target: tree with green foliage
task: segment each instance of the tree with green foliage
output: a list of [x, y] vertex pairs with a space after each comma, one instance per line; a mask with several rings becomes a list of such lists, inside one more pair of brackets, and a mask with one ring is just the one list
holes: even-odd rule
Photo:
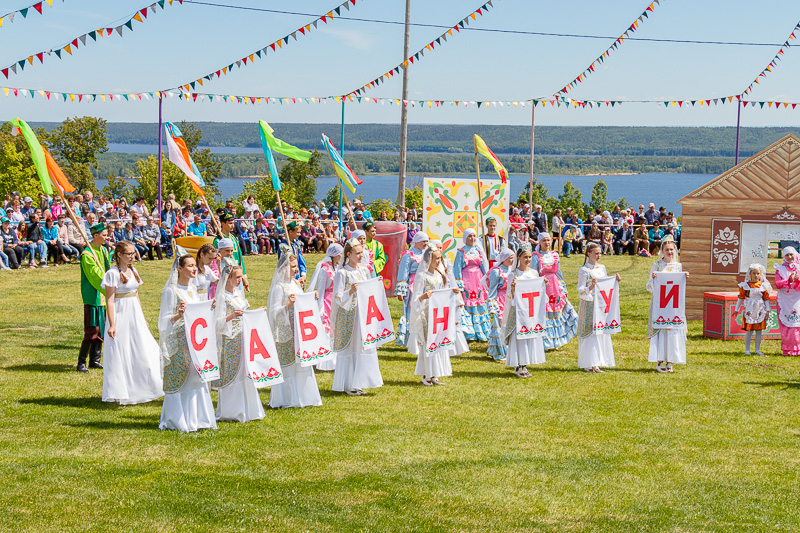
[[326, 206], [330, 207], [335, 203], [338, 205], [340, 194], [340, 190], [338, 185], [336, 185], [329, 189], [322, 201], [324, 202]]
[[124, 178], [111, 174], [107, 176], [107, 184], [103, 189], [103, 194], [108, 198], [116, 198], [118, 199], [124, 197], [130, 201], [131, 199], [131, 187]]
[[68, 118], [57, 128], [48, 132], [37, 128], [37, 135], [58, 162], [68, 179], [78, 190], [93, 189], [95, 185], [95, 179], [90, 169], [99, 167], [97, 156], [108, 150], [106, 120], [101, 118], [85, 116], [81, 117]]
[[415, 186], [412, 188], [406, 188], [405, 197], [405, 207], [411, 208], [415, 202], [417, 204], [417, 208], [421, 208], [423, 203], [423, 191], [421, 186]]
[[570, 181], [566, 181], [563, 187], [563, 191], [558, 197], [558, 199], [553, 208], [561, 208], [563, 213], [566, 213], [566, 209], [571, 207], [582, 219], [584, 217], [588, 207], [583, 203], [581, 191]]
[[[548, 190], [543, 183], [542, 183], [535, 178], [533, 180], [533, 192], [531, 209], [533, 205], [541, 205], [544, 212], [548, 213], [552, 211], [553, 206], [556, 202], [555, 198], [551, 197]], [[530, 180], [528, 182], [523, 190], [517, 200], [517, 204], [528, 203], [530, 198]]]
[[3, 142], [2, 135], [0, 135], [0, 199], [14, 191], [20, 192], [23, 196], [28, 195], [35, 196], [34, 191], [41, 191], [41, 185], [30, 157], [30, 152], [18, 150], [17, 145], [12, 141]]
[[598, 179], [592, 190], [590, 207], [594, 209], [599, 209], [603, 211], [607, 210], [609, 205], [608, 198], [608, 187], [602, 179]]
[[[150, 206], [156, 205], [158, 196], [158, 159], [154, 154], [145, 159], [139, 159], [136, 163], [136, 171], [138, 175], [137, 183], [132, 187], [131, 196], [141, 196], [145, 198], [145, 203]], [[170, 163], [165, 155], [162, 159], [162, 199], [166, 198], [169, 193], [174, 193], [179, 202], [184, 198], [193, 198], [198, 195], [191, 186], [188, 179], [178, 167]]]

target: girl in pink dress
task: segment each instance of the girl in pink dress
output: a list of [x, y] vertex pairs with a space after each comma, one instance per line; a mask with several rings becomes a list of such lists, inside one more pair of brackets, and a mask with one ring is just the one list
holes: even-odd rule
[[484, 252], [481, 247], [477, 245], [477, 232], [473, 229], [468, 227], [463, 233], [464, 246], [457, 251], [453, 267], [453, 272], [463, 296], [465, 306], [461, 316], [463, 331], [467, 340], [488, 341], [491, 329], [491, 323], [487, 303], [487, 290], [482, 281], [488, 270], [488, 261]]
[[548, 280], [546, 288], [548, 299], [546, 310], [546, 326], [547, 334], [544, 339], [545, 350], [556, 349], [566, 344], [577, 335], [578, 315], [567, 298], [567, 289], [560, 267], [560, 259], [558, 253], [551, 249], [552, 237], [547, 233], [543, 232], [538, 235], [539, 244], [533, 255], [531, 267], [538, 271], [540, 276]]
[[[319, 308], [323, 324], [329, 335], [331, 335], [330, 320], [330, 313], [333, 294], [333, 283], [337, 267], [340, 263], [344, 247], [338, 243], [331, 243], [326, 250], [326, 257], [318, 263], [310, 283], [309, 288], [317, 291]], [[335, 358], [316, 365], [318, 370], [322, 370], [331, 371], [335, 370]]]
[[800, 356], [800, 266], [797, 262], [798, 255], [796, 249], [792, 247], [784, 247], [783, 252], [784, 263], [775, 265], [775, 285], [778, 290], [777, 299], [777, 308], [781, 338], [781, 347], [783, 355]]

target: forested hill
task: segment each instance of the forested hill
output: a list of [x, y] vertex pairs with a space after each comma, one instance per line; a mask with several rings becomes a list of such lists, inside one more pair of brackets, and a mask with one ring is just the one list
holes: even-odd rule
[[[733, 157], [735, 148], [735, 127], [575, 127], [541, 126], [536, 128], [535, 148], [537, 155], [636, 156], [718, 156]], [[530, 128], [525, 126], [443, 125], [409, 125], [409, 150], [419, 152], [470, 153], [473, 149], [472, 135], [477, 132], [497, 154], [530, 154]], [[346, 124], [345, 129], [346, 149], [350, 151], [399, 151], [400, 125], [374, 124]], [[256, 123], [197, 122], [203, 133], [203, 145], [215, 147], [259, 147], [260, 142]], [[340, 124], [288, 124], [272, 124], [280, 138], [305, 149], [320, 148], [320, 136], [324, 131], [339, 145]], [[137, 123], [108, 123], [108, 142], [113, 143], [156, 144], [158, 132], [157, 124]], [[774, 128], [742, 128], [739, 153], [743, 156], [752, 155], [790, 132], [800, 136], [800, 127], [778, 127]], [[34, 123], [48, 129], [59, 125], [55, 123]]]

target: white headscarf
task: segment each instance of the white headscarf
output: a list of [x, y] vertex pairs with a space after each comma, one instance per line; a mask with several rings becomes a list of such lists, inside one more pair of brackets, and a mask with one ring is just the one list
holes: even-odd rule
[[798, 257], [798, 253], [796, 249], [792, 246], [788, 246], [784, 248], [783, 247], [782, 254], [786, 263], [785, 258], [787, 254], [793, 254], [795, 257], [795, 262], [797, 262]]
[[293, 282], [294, 278], [291, 273], [291, 266], [290, 261], [292, 257], [296, 258], [286, 244], [281, 244], [282, 250], [281, 256], [276, 266], [272, 279], [268, 300], [268, 315], [273, 334], [277, 343], [286, 343], [292, 340], [292, 338], [285, 338], [287, 333], [291, 331], [290, 321], [285, 304], [286, 295], [284, 287]]
[[661, 246], [659, 250], [659, 261], [666, 263], [666, 261], [664, 258], [664, 246], [667, 242], [672, 243], [674, 250], [673, 257], [673, 261], [667, 264], [672, 264], [679, 263], [678, 259], [677, 246], [672, 236], [667, 236], [663, 238]]
[[753, 263], [748, 266], [744, 281], [745, 283], [749, 283], [752, 281], [751, 276], [751, 271], [756, 270], [760, 270], [762, 275], [762, 284], [761, 286], [762, 290], [768, 291], [771, 290], [771, 286], [768, 281], [766, 276], [767, 272], [765, 267], [759, 263]]
[[[552, 243], [552, 238], [550, 234], [546, 232], [540, 232], [537, 237], [537, 242], [541, 242], [542, 239], [550, 239]], [[540, 246], [541, 245], [537, 244], [535, 249], [536, 253], [540, 251]]]
[[[170, 355], [167, 348], [167, 339], [174, 323], [171, 320], [175, 313], [175, 309], [164, 309], [162, 304], [160, 311], [159, 320], [159, 343], [162, 366], [162, 368], [166, 367], [170, 361]], [[185, 249], [176, 244], [174, 252], [174, 258], [172, 266], [166, 282], [162, 291], [162, 302], [164, 297], [164, 293], [168, 291], [173, 291], [178, 284], [178, 277], [179, 261], [182, 256], [187, 255]], [[168, 316], [169, 320], [164, 320]]]
[[482, 240], [477, 238], [477, 232], [472, 228], [468, 228], [463, 231], [462, 237], [462, 241], [465, 246], [469, 246], [466, 241], [469, 235], [473, 234], [476, 235], [476, 244], [472, 246], [478, 251], [482, 259], [483, 266], [486, 273], [489, 269], [489, 264], [486, 253], [483, 248]]
[[[217, 335], [217, 347], [220, 354], [223, 347], [223, 341], [222, 336], [225, 335], [231, 336], [232, 331], [231, 323], [226, 320], [227, 316], [227, 306], [225, 300], [225, 295], [227, 291], [227, 283], [234, 267], [238, 266], [237, 262], [231, 258], [223, 258], [220, 264], [220, 272], [215, 295], [216, 304], [214, 310], [214, 316]], [[233, 293], [238, 296], [242, 296], [240, 287], [235, 287]]]
[[324, 296], [325, 288], [324, 284], [325, 278], [322, 274], [324, 264], [332, 265], [335, 272], [339, 265], [333, 262], [333, 258], [343, 254], [344, 248], [341, 244], [334, 242], [328, 246], [325, 257], [316, 265], [314, 273], [308, 286], [310, 290], [316, 290], [319, 298], [318, 302], [321, 311], [324, 306]]
[[[499, 252], [495, 260], [495, 266], [488, 270], [486, 274], [482, 280], [483, 285], [488, 289], [489, 287], [489, 278], [492, 270], [499, 269], [502, 265], [507, 259], [515, 257], [515, 252], [509, 248], [503, 247]], [[509, 270], [510, 273], [513, 270]]]
[[428, 236], [426, 232], [420, 231], [418, 231], [414, 236], [412, 239], [411, 243], [414, 244], [421, 242], [428, 242], [430, 241]]
[[350, 239], [357, 239], [360, 237], [366, 237], [366, 235], [364, 231], [359, 229], [352, 231], [350, 235]]

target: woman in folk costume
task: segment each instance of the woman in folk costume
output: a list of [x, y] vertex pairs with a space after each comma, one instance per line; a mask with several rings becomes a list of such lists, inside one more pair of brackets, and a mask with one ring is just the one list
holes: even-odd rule
[[135, 255], [134, 243], [124, 241], [117, 243], [114, 252], [115, 265], [106, 272], [101, 284], [105, 291], [107, 306], [104, 341], [105, 349], [102, 400], [126, 405], [148, 402], [163, 396], [159, 345], [152, 335], [142, 310], [137, 288], [142, 285], [141, 278], [132, 265]]
[[218, 273], [211, 269], [218, 252], [212, 244], [208, 243], [201, 246], [196, 255], [196, 261], [198, 272], [194, 280], [198, 295], [202, 301], [206, 301], [210, 299], [209, 293], [212, 285], [216, 286], [219, 279]]
[[770, 311], [770, 296], [771, 286], [766, 277], [766, 268], [759, 263], [750, 264], [743, 283], [739, 283], [739, 296], [734, 314], [744, 311], [741, 318], [741, 326], [745, 332], [745, 355], [751, 355], [751, 342], [755, 331], [755, 355], [764, 355], [761, 351], [762, 332], [767, 328], [767, 323]]
[[[614, 354], [611, 335], [607, 333], [595, 335], [593, 330], [594, 314], [594, 291], [598, 278], [607, 277], [605, 266], [599, 263], [602, 253], [601, 245], [595, 243], [588, 243], [585, 253], [586, 261], [579, 271], [577, 288], [580, 300], [578, 327], [579, 344], [578, 349], [578, 366], [588, 372], [602, 373], [601, 366], [610, 367], [615, 366]], [[616, 274], [617, 281], [621, 279], [619, 274]]]
[[219, 275], [221, 271], [221, 263], [227, 258], [235, 262], [234, 253], [234, 247], [232, 239], [228, 238], [222, 238], [217, 241], [217, 255], [216, 257], [209, 266], [211, 271], [217, 278], [216, 282], [210, 284], [208, 288], [208, 295], [207, 299], [215, 299], [218, 283]]
[[465, 336], [467, 340], [488, 341], [491, 329], [491, 321], [489, 315], [487, 303], [487, 291], [482, 282], [483, 277], [488, 271], [488, 261], [484, 252], [481, 247], [477, 245], [477, 234], [474, 229], [469, 228], [463, 231], [464, 246], [457, 251], [453, 267], [455, 278], [463, 292], [465, 307], [461, 317]]
[[343, 253], [343, 265], [335, 274], [331, 312], [331, 328], [333, 332], [333, 350], [336, 354], [336, 366], [333, 378], [332, 391], [343, 391], [350, 396], [365, 395], [364, 389], [383, 386], [383, 382], [380, 372], [376, 348], [365, 349], [362, 342], [359, 315], [362, 310], [358, 308], [356, 293], [359, 283], [372, 278], [369, 267], [362, 265], [363, 249], [358, 240], [351, 239], [346, 243]]
[[[648, 315], [648, 327], [647, 336], [650, 340], [650, 344], [648, 362], [657, 362], [657, 372], [673, 372], [673, 364], [686, 364], [686, 346], [687, 328], [685, 324], [680, 328], [672, 329], [653, 329], [653, 303], [652, 298]], [[682, 272], [682, 266], [677, 257], [677, 249], [674, 241], [671, 237], [663, 240], [659, 253], [659, 258], [651, 267], [649, 279], [645, 288], [656, 297], [654, 292], [656, 272]]]
[[192, 364], [186, 337], [184, 315], [186, 303], [200, 302], [200, 300], [192, 281], [196, 275], [196, 260], [191, 256], [185, 254], [183, 249], [178, 247], [170, 275], [162, 293], [159, 320], [159, 339], [163, 372], [164, 397], [159, 427], [163, 430], [172, 429], [188, 432], [206, 428], [217, 429], [214, 409], [208, 387], [202, 380]]
[[352, 231], [350, 235], [350, 240], [356, 240], [361, 245], [363, 252], [360, 264], [368, 269], [370, 273], [370, 277], [374, 277], [374, 266], [372, 260], [372, 258], [366, 249], [366, 233], [362, 230], [358, 229]]
[[502, 321], [507, 291], [507, 279], [515, 259], [515, 254], [510, 248], [503, 248], [496, 257], [494, 265], [484, 279], [484, 283], [488, 290], [488, 307], [492, 323], [492, 327], [489, 340], [488, 355], [495, 360], [502, 360], [506, 358], [507, 351], [503, 339]]
[[245, 422], [264, 418], [265, 412], [255, 382], [248, 376], [247, 363], [243, 348], [242, 315], [250, 306], [240, 286], [243, 278], [243, 269], [229, 257], [221, 262], [221, 270], [216, 293], [215, 322], [217, 337], [217, 348], [220, 365], [220, 379], [211, 382], [210, 387], [219, 391], [216, 414], [217, 420]]
[[546, 363], [544, 342], [542, 337], [535, 337], [527, 339], [518, 339], [516, 333], [516, 308], [514, 304], [514, 297], [517, 280], [525, 280], [538, 278], [539, 274], [531, 265], [533, 254], [531, 244], [523, 241], [515, 255], [514, 264], [508, 276], [508, 294], [509, 298], [504, 308], [502, 324], [504, 333], [503, 340], [507, 348], [506, 367], [514, 367], [514, 374], [521, 378], [528, 378], [532, 376], [526, 367], [531, 364]]
[[284, 248], [273, 275], [268, 304], [269, 321], [275, 341], [279, 359], [284, 376], [284, 382], [271, 386], [270, 397], [270, 408], [280, 408], [322, 406], [322, 401], [314, 373], [313, 365], [301, 366], [296, 360], [296, 353], [294, 329], [294, 305], [297, 295], [303, 294], [303, 289], [296, 277], [299, 272], [298, 260], [287, 245], [281, 244]]
[[[465, 342], [461, 343], [455, 342], [448, 346], [438, 348], [433, 354], [426, 354], [426, 348], [429, 325], [428, 320], [429, 303], [432, 291], [450, 287], [456, 295], [461, 292], [457, 285], [452, 283], [442, 262], [442, 256], [441, 247], [435, 243], [429, 243], [426, 247], [415, 276], [412, 290], [408, 299], [411, 301], [411, 313], [408, 346], [409, 353], [418, 356], [414, 374], [422, 377], [422, 384], [427, 386], [444, 384], [437, 378], [452, 375], [450, 357], [464, 353], [469, 349]], [[457, 308], [452, 308], [450, 312], [457, 315]]]
[[[331, 307], [333, 296], [333, 284], [336, 272], [341, 262], [344, 247], [339, 243], [334, 242], [328, 246], [325, 257], [317, 264], [313, 276], [309, 285], [310, 289], [317, 290], [319, 307], [323, 325], [326, 329], [329, 335], [332, 336], [330, 323], [331, 321]], [[315, 365], [318, 370], [331, 371], [335, 369], [335, 359], [331, 359]]]
[[783, 252], [784, 263], [775, 265], [775, 283], [777, 290], [777, 307], [781, 337], [781, 344], [782, 354], [795, 356], [800, 355], [800, 321], [795, 310], [800, 299], [800, 266], [797, 261], [798, 257], [797, 250], [792, 247], [784, 247]]
[[416, 273], [429, 239], [425, 232], [419, 231], [412, 237], [410, 248], [403, 253], [399, 262], [396, 286], [395, 295], [403, 304], [403, 311], [398, 326], [396, 336], [396, 346], [407, 347], [409, 331], [409, 320], [411, 312], [411, 302], [409, 295], [413, 286]]
[[558, 252], [552, 249], [552, 237], [546, 231], [538, 234], [538, 245], [533, 253], [532, 267], [538, 271], [539, 275], [548, 281], [546, 288], [548, 297], [546, 312], [546, 335], [544, 339], [544, 345], [546, 350], [556, 349], [568, 343], [577, 335], [578, 321], [578, 315], [567, 298], [568, 292], [560, 266], [560, 258]]

